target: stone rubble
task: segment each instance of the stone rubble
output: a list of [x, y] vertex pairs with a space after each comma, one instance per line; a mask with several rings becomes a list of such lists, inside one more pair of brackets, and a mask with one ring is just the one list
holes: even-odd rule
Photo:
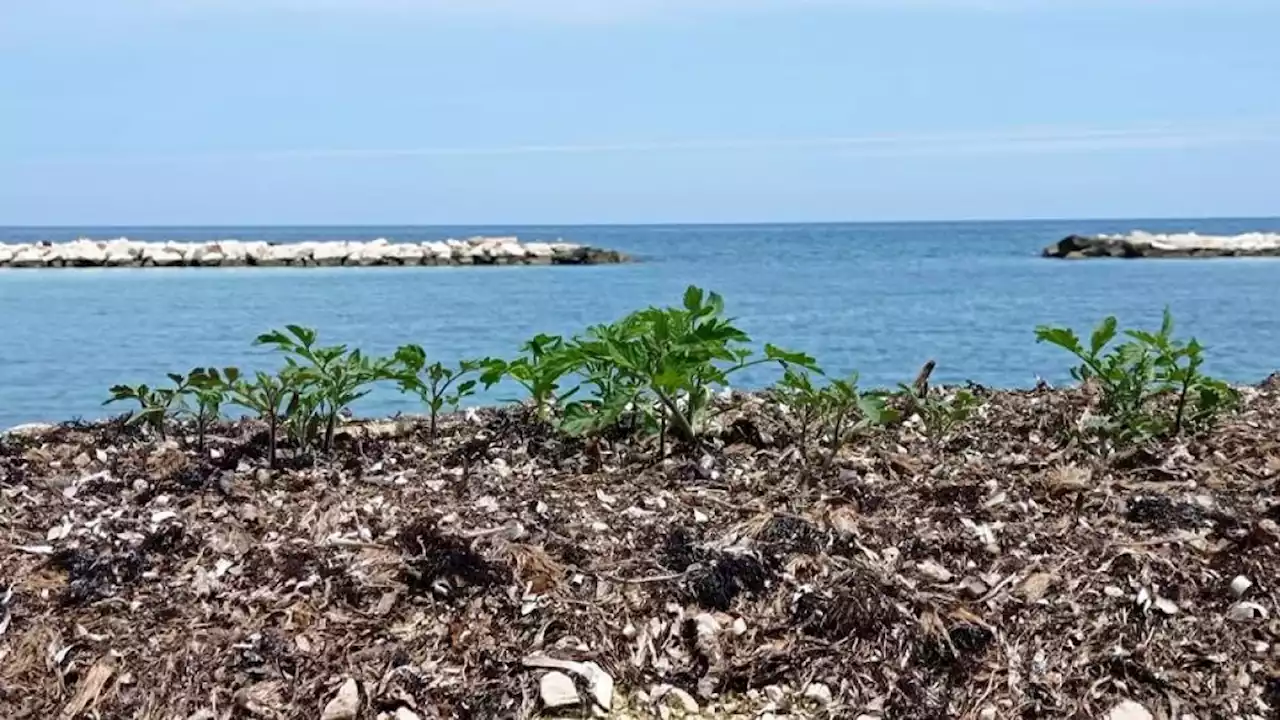
[[1136, 231], [1125, 235], [1105, 234], [1093, 236], [1072, 235], [1045, 248], [1042, 253], [1043, 257], [1069, 259], [1097, 258], [1224, 257], [1280, 257], [1280, 233], [1256, 232], [1230, 236], [1200, 235], [1196, 233], [1158, 234]]
[[585, 265], [622, 263], [630, 259], [620, 252], [571, 243], [521, 242], [517, 237], [475, 237], [464, 240], [451, 239], [442, 242], [400, 243], [381, 238], [367, 242], [313, 241], [291, 244], [272, 244], [260, 241], [223, 240], [196, 243], [132, 241], [126, 238], [101, 241], [82, 239], [66, 243], [0, 244], [0, 268], [34, 269], [45, 268], [229, 267], [448, 266], [473, 265]]

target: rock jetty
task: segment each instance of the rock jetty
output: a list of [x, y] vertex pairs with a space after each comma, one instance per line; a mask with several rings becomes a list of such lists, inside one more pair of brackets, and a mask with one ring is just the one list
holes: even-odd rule
[[1280, 233], [1265, 233], [1259, 232], [1230, 236], [1200, 235], [1196, 233], [1166, 234], [1155, 234], [1138, 231], [1125, 235], [1105, 235], [1088, 236], [1072, 235], [1043, 249], [1043, 257], [1070, 259], [1107, 257], [1118, 258], [1197, 258], [1220, 257], [1280, 257]]
[[222, 240], [207, 242], [141, 242], [122, 238], [105, 241], [82, 239], [67, 243], [0, 244], [0, 268], [241, 267], [424, 266], [501, 265], [588, 265], [621, 263], [630, 259], [620, 252], [570, 243], [522, 242], [517, 237], [476, 237], [421, 243], [400, 243], [381, 238], [367, 242], [325, 241], [278, 244], [259, 241]]

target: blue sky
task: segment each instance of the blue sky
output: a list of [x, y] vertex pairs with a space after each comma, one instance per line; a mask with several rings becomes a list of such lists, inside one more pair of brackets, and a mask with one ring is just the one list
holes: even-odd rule
[[0, 0], [0, 224], [268, 224], [681, 222], [1256, 215], [1280, 215], [1280, 55], [1274, 50], [1280, 3], [1270, 0], [270, 0]]

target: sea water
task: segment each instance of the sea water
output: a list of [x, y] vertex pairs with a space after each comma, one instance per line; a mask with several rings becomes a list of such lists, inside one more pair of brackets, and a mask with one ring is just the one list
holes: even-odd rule
[[[1176, 317], [1179, 334], [1196, 335], [1208, 348], [1208, 369], [1233, 381], [1256, 382], [1280, 367], [1280, 259], [1134, 260], [1061, 261], [1039, 258], [1040, 248], [1072, 233], [1178, 231], [1224, 234], [1280, 229], [1280, 220], [1135, 220], [707, 226], [202, 228], [0, 228], [0, 242], [126, 237], [137, 240], [210, 240], [224, 238], [286, 242], [321, 239], [419, 241], [484, 234], [565, 240], [625, 251], [638, 259], [632, 265], [587, 267], [108, 269], [0, 270], [0, 428], [27, 422], [98, 418], [118, 410], [101, 406], [113, 383], [163, 382], [165, 374], [207, 365], [270, 369], [277, 360], [250, 343], [258, 333], [290, 323], [315, 327], [324, 343], [346, 343], [377, 355], [413, 341], [441, 360], [513, 355], [522, 341], [538, 333], [570, 334], [649, 304], [677, 304], [690, 283], [723, 294], [729, 314], [755, 339], [810, 353], [831, 373], [859, 372], [865, 386], [891, 386], [911, 380], [926, 360], [937, 360], [936, 380], [1016, 387], [1066, 379], [1071, 359], [1062, 350], [1035, 343], [1034, 328], [1041, 324], [1069, 324], [1084, 333], [1107, 314], [1117, 314], [1124, 326], [1156, 326], [1166, 305]], [[384, 387], [361, 402], [358, 412], [370, 415], [420, 411], [415, 402]], [[773, 376], [763, 369], [734, 380], [742, 388], [768, 384]], [[502, 401], [510, 388], [499, 388], [478, 401]]]

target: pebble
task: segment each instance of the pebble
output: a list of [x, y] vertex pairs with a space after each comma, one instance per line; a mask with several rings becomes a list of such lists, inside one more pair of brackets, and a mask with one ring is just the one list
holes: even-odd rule
[[1042, 572], [1031, 575], [1024, 580], [1019, 587], [1019, 592], [1027, 602], [1032, 603], [1037, 602], [1044, 597], [1053, 580], [1052, 574]]
[[916, 565], [917, 570], [923, 575], [931, 580], [941, 583], [950, 582], [954, 576], [951, 572], [937, 563], [931, 560], [927, 560]]
[[1230, 584], [1230, 592], [1236, 599], [1243, 597], [1252, 585], [1252, 582], [1246, 577], [1241, 575], [1234, 578]]
[[1271, 542], [1275, 542], [1280, 541], [1280, 526], [1274, 521], [1270, 519], [1264, 519], [1258, 522], [1258, 529], [1259, 533], [1265, 536]]
[[1258, 620], [1265, 620], [1268, 614], [1266, 608], [1256, 602], [1242, 601], [1235, 604], [1230, 608], [1227, 615], [1230, 620], [1241, 622], [1246, 622]]
[[1118, 704], [1111, 709], [1106, 716], [1106, 720], [1153, 720], [1153, 716], [1145, 707], [1140, 704], [1130, 700], [1126, 700]]
[[340, 688], [338, 692], [323, 709], [321, 720], [355, 720], [359, 710], [360, 700], [359, 687], [354, 679], [348, 678]]
[[605, 715], [611, 709], [614, 690], [614, 682], [611, 676], [598, 665], [590, 660], [581, 664], [582, 674], [587, 680], [589, 684], [589, 690], [595, 703], [593, 712], [598, 715]]
[[830, 688], [824, 683], [811, 683], [804, 689], [803, 696], [806, 698], [814, 701], [822, 706], [830, 705], [833, 701], [833, 694]]
[[540, 696], [544, 707], [552, 709], [580, 705], [581, 699], [573, 680], [567, 675], [558, 671], [551, 671], [542, 676], [540, 683]]
[[651, 692], [651, 696], [663, 707], [677, 709], [688, 715], [694, 715], [700, 712], [700, 707], [697, 701], [687, 692], [679, 688], [664, 685], [656, 688]]

